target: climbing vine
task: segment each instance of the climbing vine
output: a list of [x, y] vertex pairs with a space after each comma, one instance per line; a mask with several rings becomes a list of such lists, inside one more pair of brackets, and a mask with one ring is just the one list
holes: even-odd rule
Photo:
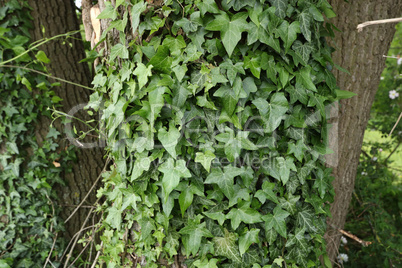
[[[46, 117], [52, 117], [49, 108], [56, 107], [61, 100], [52, 90], [58, 83], [50, 84], [45, 77], [29, 70], [46, 72], [44, 64], [50, 62], [43, 51], [33, 50], [30, 44], [31, 40], [29, 32], [31, 23], [30, 11], [27, 1], [10, 0], [5, 2], [0, 8], [0, 267], [43, 267], [48, 257], [52, 259], [53, 265], [57, 265], [65, 246], [65, 242], [60, 234], [63, 229], [63, 223], [58, 216], [60, 209], [56, 202], [57, 196], [53, 186], [62, 184], [61, 175], [62, 170], [67, 173], [69, 169], [68, 161], [75, 158], [70, 148], [59, 148], [58, 140], [60, 134], [55, 128], [51, 127], [42, 141], [38, 141], [36, 135], [36, 127], [40, 119]], [[8, 65], [3, 64], [8, 61]]]
[[333, 26], [324, 21], [324, 15], [329, 18], [335, 16], [327, 0], [170, 0], [162, 1], [120, 0], [113, 3], [104, 0], [105, 7], [97, 18], [112, 21], [102, 36], [106, 55], [93, 81], [94, 89], [89, 107], [103, 110], [108, 154], [115, 163], [104, 179], [104, 185], [97, 195], [106, 199], [98, 210], [104, 212], [99, 262], [114, 266], [156, 267], [170, 265], [196, 267], [320, 267], [320, 255], [328, 267], [323, 236], [326, 229], [325, 218], [330, 216], [329, 204], [333, 199], [331, 170], [325, 167], [323, 156], [329, 153], [327, 116], [333, 102], [350, 94], [338, 90], [331, 69], [335, 66], [331, 58], [331, 50], [324, 38], [333, 35]]

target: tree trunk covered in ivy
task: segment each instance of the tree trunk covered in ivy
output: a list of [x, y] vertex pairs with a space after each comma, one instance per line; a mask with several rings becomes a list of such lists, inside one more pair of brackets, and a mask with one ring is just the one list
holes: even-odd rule
[[363, 0], [346, 2], [342, 0], [332, 0], [330, 2], [337, 16], [330, 21], [343, 32], [337, 32], [333, 44], [337, 50], [333, 55], [334, 62], [348, 70], [350, 74], [335, 70], [334, 72], [340, 89], [355, 92], [357, 96], [340, 102], [338, 118], [338, 133], [334, 136], [338, 137], [338, 162], [334, 170], [335, 179], [333, 183], [335, 190], [335, 200], [331, 208], [332, 218], [328, 219], [327, 244], [327, 251], [332, 261], [337, 257], [341, 234], [333, 228], [343, 228], [346, 218], [354, 187], [354, 183], [365, 129], [370, 115], [370, 110], [380, 81], [380, 77], [385, 65], [385, 58], [382, 57], [387, 53], [395, 32], [395, 23], [364, 27], [362, 32], [357, 32], [356, 28], [358, 24], [368, 21], [395, 18], [401, 15], [402, 0], [385, 0], [381, 1], [373, 0]]
[[[61, 216], [66, 219], [83, 199], [94, 183], [103, 168], [102, 152], [101, 148], [79, 148], [79, 144], [75, 143], [76, 160], [72, 164], [72, 169], [64, 172], [64, 180], [66, 184], [58, 189], [61, 206], [65, 207]], [[78, 63], [85, 57], [85, 53], [81, 35], [79, 34], [67, 40], [61, 39], [49, 42], [39, 48], [44, 51], [50, 60], [50, 64], [46, 65], [53, 76], [86, 86], [90, 86], [92, 79], [87, 63]], [[45, 37], [49, 38], [61, 34], [80, 29], [80, 23], [77, 17], [74, 0], [55, 0], [39, 1], [29, 0], [29, 4], [33, 9], [31, 13], [33, 20], [33, 28], [31, 32], [34, 41]], [[61, 82], [61, 86], [54, 88], [56, 95], [62, 98], [60, 110], [66, 113], [78, 105], [88, 103], [90, 93], [88, 89]], [[81, 227], [89, 212], [89, 208], [82, 208], [66, 223], [67, 237], [72, 237]], [[51, 123], [49, 119], [43, 118], [37, 128], [37, 137], [39, 142], [44, 139]], [[62, 135], [59, 148], [63, 149], [71, 145], [66, 133], [61, 129], [60, 119], [55, 123]], [[92, 192], [84, 205], [93, 205], [96, 199], [96, 188]], [[74, 114], [74, 116], [83, 119], [89, 119], [82, 111]], [[78, 130], [86, 130], [81, 124]], [[92, 217], [88, 223], [92, 224]]]

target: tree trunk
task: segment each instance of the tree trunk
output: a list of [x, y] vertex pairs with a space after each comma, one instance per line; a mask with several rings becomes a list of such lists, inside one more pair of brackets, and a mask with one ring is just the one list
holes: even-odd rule
[[334, 46], [337, 50], [333, 55], [334, 62], [348, 70], [350, 74], [339, 71], [334, 72], [340, 89], [354, 92], [358, 95], [350, 99], [341, 101], [339, 106], [338, 127], [332, 130], [339, 132], [334, 134], [338, 139], [338, 160], [334, 170], [335, 179], [333, 183], [335, 190], [335, 200], [331, 207], [332, 218], [328, 219], [328, 229], [326, 235], [328, 255], [333, 262], [337, 257], [341, 234], [335, 228], [343, 228], [346, 218], [354, 187], [354, 183], [364, 134], [369, 117], [372, 104], [380, 81], [380, 77], [385, 65], [385, 59], [382, 55], [386, 55], [395, 32], [395, 23], [376, 25], [366, 27], [359, 33], [356, 28], [358, 24], [367, 21], [393, 18], [401, 16], [402, 0], [386, 0], [382, 1], [372, 0], [357, 0], [347, 3], [342, 0], [332, 0], [331, 3], [337, 16], [331, 22], [343, 32], [335, 32]]
[[[94, 148], [77, 148], [76, 153], [77, 161], [73, 163], [71, 172], [64, 172], [64, 179], [66, 183], [66, 187], [60, 187], [59, 192], [60, 202], [63, 207], [64, 205], [62, 217], [66, 219], [83, 199], [94, 183], [103, 168], [102, 149], [97, 146]], [[49, 42], [39, 48], [44, 51], [51, 61], [47, 66], [50, 73], [54, 76], [86, 86], [90, 86], [92, 79], [87, 63], [80, 64], [79, 61], [85, 57], [84, 46], [78, 33], [74, 38]], [[28, 0], [29, 4], [33, 9], [31, 14], [33, 18], [33, 29], [31, 33], [34, 41], [41, 39], [45, 36], [49, 38], [56, 35], [78, 30], [80, 25], [75, 10], [75, 5], [73, 0], [54, 0], [40, 1]], [[57, 108], [66, 113], [80, 104], [86, 104], [89, 99], [90, 92], [86, 89], [62, 82], [61, 86], [54, 88], [55, 94], [63, 99], [61, 108]], [[66, 225], [67, 233], [67, 238], [70, 238], [80, 229], [88, 214], [89, 208], [81, 208], [69, 221]], [[43, 117], [37, 129], [37, 137], [39, 142], [45, 137], [51, 121]], [[59, 130], [62, 134], [62, 140], [60, 146], [62, 149], [70, 145], [65, 133]], [[87, 205], [92, 205], [96, 199], [96, 190], [93, 190], [86, 202]], [[73, 115], [86, 120], [85, 114], [81, 108], [82, 113], [78, 112]], [[41, 32], [43, 26], [45, 33]], [[91, 219], [88, 224], [93, 224]]]

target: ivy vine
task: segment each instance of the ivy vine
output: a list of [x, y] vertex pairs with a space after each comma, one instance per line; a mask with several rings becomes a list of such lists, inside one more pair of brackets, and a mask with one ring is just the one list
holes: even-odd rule
[[[104, 187], [97, 193], [106, 200], [98, 209], [104, 212], [100, 261], [111, 266], [132, 265], [150, 267], [185, 264], [190, 267], [321, 267], [320, 256], [325, 256], [324, 233], [326, 229], [325, 218], [330, 216], [329, 204], [333, 199], [331, 170], [325, 167], [323, 156], [329, 153], [327, 116], [333, 102], [349, 94], [338, 90], [332, 71], [334, 64], [325, 37], [333, 35], [333, 25], [324, 21], [324, 15], [329, 18], [336, 15], [326, 0], [169, 0], [165, 1], [119, 0], [114, 7], [108, 0], [98, 19], [111, 19], [111, 25], [102, 36], [109, 50], [93, 81], [94, 89], [89, 106], [99, 110], [102, 104], [108, 153], [116, 165], [104, 176]], [[324, 257], [324, 262], [327, 267], [329, 259]]]

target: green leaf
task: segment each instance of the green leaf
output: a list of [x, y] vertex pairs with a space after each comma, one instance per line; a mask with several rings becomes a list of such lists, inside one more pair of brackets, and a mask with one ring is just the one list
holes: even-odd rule
[[321, 12], [313, 5], [312, 4], [309, 8], [309, 12], [313, 17], [316, 21], [324, 21], [324, 18]]
[[234, 196], [234, 177], [241, 175], [244, 172], [239, 168], [231, 166], [226, 166], [223, 171], [220, 167], [212, 168], [212, 169], [205, 182], [205, 184], [210, 184], [214, 183], [217, 184], [222, 191], [229, 200]]
[[242, 221], [243, 222], [249, 224], [257, 223], [262, 221], [261, 216], [261, 214], [255, 210], [249, 207], [250, 206], [250, 202], [245, 202], [241, 207], [237, 208], [232, 208], [228, 214], [227, 213], [226, 218], [231, 220], [231, 225], [234, 231], [235, 230], [236, 230]]
[[219, 256], [223, 256], [235, 262], [236, 263], [241, 263], [241, 259], [236, 242], [237, 239], [236, 234], [228, 232], [225, 228], [225, 233], [224, 237], [214, 237], [213, 239], [215, 250], [215, 254]]
[[240, 255], [243, 255], [253, 243], [259, 243], [259, 239], [258, 235], [260, 231], [261, 230], [257, 229], [254, 228], [249, 231], [248, 229], [239, 239], [239, 245]]
[[295, 41], [292, 47], [296, 54], [300, 56], [305, 63], [309, 63], [308, 62], [310, 58], [310, 54], [314, 51], [314, 47], [309, 43], [307, 42], [303, 44], [303, 43], [297, 40], [298, 41]]
[[175, 38], [169, 35], [167, 36], [166, 36], [162, 44], [164, 46], [168, 47], [170, 51], [172, 56], [180, 56], [183, 48], [186, 48], [186, 43], [182, 35], [180, 35]]
[[308, 99], [307, 91], [306, 90], [301, 84], [296, 82], [295, 87], [291, 86], [289, 86], [284, 90], [289, 93], [291, 101], [291, 104], [293, 104], [297, 101], [305, 105], [307, 105]]
[[145, 86], [148, 81], [148, 77], [152, 76], [152, 74], [151, 70], [153, 66], [151, 65], [147, 67], [142, 63], [138, 63], [136, 68], [133, 73], [137, 78], [139, 86], [139, 90], [140, 89], [144, 86]]
[[288, 7], [288, 0], [269, 0], [270, 3], [276, 8], [275, 13], [279, 18], [284, 19], [286, 16], [286, 11]]
[[207, 149], [205, 153], [199, 152], [196, 153], [196, 155], [195, 162], [200, 163], [201, 163], [204, 168], [209, 172], [210, 172], [210, 168], [212, 160], [214, 160], [216, 157], [214, 153]]
[[325, 103], [326, 98], [318, 94], [312, 92], [308, 92], [309, 97], [308, 107], [313, 107], [315, 106], [320, 112], [321, 116], [325, 118], [326, 115], [324, 101]]
[[283, 183], [284, 186], [287, 182], [289, 178], [290, 172], [290, 170], [297, 171], [295, 164], [294, 166], [293, 158], [289, 157], [286, 158], [286, 159], [282, 157], [276, 157], [276, 158], [278, 165], [278, 169], [280, 176], [281, 180]]
[[186, 182], [185, 185], [184, 189], [181, 189], [181, 193], [179, 197], [179, 203], [182, 215], [184, 218], [184, 214], [188, 207], [192, 204], [194, 196], [194, 194], [201, 196], [204, 196], [204, 193], [197, 188], [196, 185], [192, 184], [189, 184], [189, 186]]
[[162, 179], [162, 188], [164, 195], [164, 201], [166, 204], [169, 194], [179, 185], [180, 181], [180, 178], [187, 178], [191, 177], [191, 173], [190, 172], [187, 168], [185, 164], [186, 164], [184, 160], [177, 160], [176, 162], [171, 158], [168, 159], [168, 160], [161, 165], [158, 169], [160, 171], [165, 174], [164, 175]]
[[267, 199], [272, 201], [277, 204], [279, 204], [279, 202], [276, 193], [273, 192], [273, 191], [275, 187], [275, 183], [271, 183], [265, 180], [262, 186], [262, 190], [258, 190], [255, 195], [255, 197], [259, 199], [262, 204], [264, 204], [266, 200]]
[[140, 17], [141, 13], [145, 11], [147, 6], [147, 2], [145, 1], [139, 1], [138, 3], [132, 6], [131, 11], [131, 24], [132, 30], [134, 35], [135, 34], [139, 25], [140, 21]]
[[205, 257], [202, 261], [199, 259], [194, 262], [193, 263], [194, 266], [198, 268], [218, 268], [217, 263], [219, 260], [214, 258], [209, 260], [206, 258]]
[[261, 66], [260, 68], [261, 58], [259, 57], [251, 57], [247, 56], [245, 57], [244, 58], [244, 67], [245, 69], [249, 69], [256, 78], [260, 79]]
[[288, 149], [287, 154], [292, 154], [301, 162], [302, 162], [304, 154], [304, 151], [308, 149], [303, 140], [299, 140], [296, 144], [294, 143], [289, 143], [288, 145]]
[[50, 63], [50, 59], [46, 56], [45, 52], [41, 51], [38, 51], [36, 55], [35, 54], [36, 59], [47, 64]]
[[[267, 108], [265, 109], [261, 107], [259, 108], [260, 114], [261, 114], [265, 124], [265, 131], [267, 132], [271, 132], [275, 130], [280, 124], [283, 118], [283, 115], [287, 112], [289, 108], [289, 104], [288, 101], [284, 95], [284, 93], [280, 92], [281, 93], [277, 93], [273, 94], [268, 104]], [[266, 109], [267, 111], [265, 114]]]
[[174, 125], [175, 124], [170, 124], [169, 129], [167, 132], [164, 128], [160, 128], [158, 131], [158, 138], [161, 142], [163, 146], [170, 155], [171, 155], [175, 160], [177, 156], [176, 153], [176, 149], [175, 149], [181, 135], [180, 133]]
[[301, 69], [300, 72], [296, 73], [296, 79], [297, 83], [301, 84], [309, 90], [312, 91], [317, 92], [317, 90], [313, 82], [310, 74], [311, 70], [311, 68], [312, 67], [308, 66]]
[[181, 234], [188, 235], [188, 239], [185, 240], [185, 247], [187, 255], [193, 254], [195, 256], [200, 248], [201, 242], [202, 237], [214, 237], [206, 227], [206, 223], [205, 222], [201, 223], [197, 222], [197, 218], [196, 220], [189, 220], [189, 223], [185, 225], [185, 227], [180, 230], [179, 233]]
[[210, 22], [206, 27], [207, 30], [214, 31], [221, 31], [221, 36], [222, 42], [230, 58], [237, 44], [241, 39], [242, 32], [246, 31], [248, 27], [248, 24], [246, 20], [249, 14], [242, 12], [237, 13], [230, 19], [226, 12], [216, 16], [215, 19]]
[[283, 21], [281, 25], [277, 28], [277, 32], [282, 40], [283, 40], [285, 48], [285, 53], [287, 53], [287, 52], [297, 38], [297, 33], [300, 33], [300, 23], [297, 21], [292, 22], [290, 25], [287, 21]]
[[310, 232], [316, 232], [317, 230], [316, 226], [314, 221], [315, 215], [314, 211], [307, 205], [304, 205], [301, 210], [302, 211], [298, 212], [296, 219], [296, 223], [298, 227], [304, 228]]
[[204, 0], [196, 4], [200, 11], [202, 16], [203, 16], [208, 12], [212, 14], [216, 14], [219, 13], [219, 9], [215, 1], [216, 0]]
[[169, 56], [169, 50], [170, 52], [169, 47], [161, 45], [163, 46], [159, 46], [157, 51], [155, 55], [151, 58], [148, 64], [148, 66], [153, 65], [154, 69], [162, 72], [168, 74], [170, 74], [172, 70], [172, 65], [173, 61], [172, 57]]
[[115, 45], [111, 48], [110, 55], [109, 61], [114, 61], [118, 56], [122, 59], [128, 59], [129, 55], [128, 49], [123, 44], [119, 43]]
[[300, 21], [300, 26], [301, 32], [305, 38], [308, 42], [311, 42], [311, 32], [310, 28], [311, 16], [308, 12], [303, 11], [303, 12], [299, 14], [298, 19], [299, 23]]
[[336, 90], [337, 100], [344, 99], [353, 98], [351, 97], [357, 96], [357, 94], [353, 92], [345, 90]]
[[315, 181], [313, 187], [314, 188], [318, 189], [320, 196], [323, 199], [328, 188], [329, 190], [330, 186], [328, 182], [324, 172], [322, 169], [318, 169], [316, 173], [315, 171], [316, 176]]
[[119, 230], [121, 229], [122, 217], [122, 212], [121, 210], [116, 208], [116, 206], [111, 206], [113, 207], [109, 207], [107, 210], [108, 213], [106, 218], [105, 221], [108, 224], [113, 228]]
[[285, 220], [290, 214], [284, 210], [281, 209], [280, 206], [276, 206], [273, 212], [273, 214], [268, 214], [264, 216], [263, 217], [263, 221], [264, 219], [266, 225], [265, 228], [269, 230], [273, 228], [282, 236], [285, 238], [287, 238], [286, 228], [286, 224]]
[[116, 11], [111, 3], [111, 2], [106, 1], [105, 3], [105, 7], [103, 11], [97, 16], [97, 19], [109, 19], [116, 20], [116, 19], [118, 15], [117, 11]]

